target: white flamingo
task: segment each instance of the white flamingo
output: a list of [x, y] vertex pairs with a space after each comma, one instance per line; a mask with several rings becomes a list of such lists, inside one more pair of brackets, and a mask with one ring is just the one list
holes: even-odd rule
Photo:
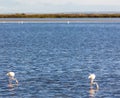
[[90, 78], [90, 85], [93, 86], [91, 85], [96, 85], [98, 91], [99, 88], [99, 84], [98, 86], [97, 82], [94, 82], [96, 76], [94, 75], [96, 74], [90, 74], [88, 77], [89, 80]]
[[18, 84], [18, 80], [15, 78], [15, 73], [13, 72], [8, 72], [7, 75], [9, 78], [9, 84], [12, 85], [12, 83], [13, 79], [16, 83], [17, 84]]

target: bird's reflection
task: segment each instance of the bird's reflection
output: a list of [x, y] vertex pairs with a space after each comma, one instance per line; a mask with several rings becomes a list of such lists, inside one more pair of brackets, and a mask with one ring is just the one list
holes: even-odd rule
[[89, 93], [90, 98], [95, 98], [95, 95], [98, 90], [99, 89], [93, 89], [95, 88], [91, 87], [90, 86]]
[[16, 96], [16, 88], [12, 85], [10, 86], [8, 86], [8, 87], [9, 96], [13, 96], [12, 97]]

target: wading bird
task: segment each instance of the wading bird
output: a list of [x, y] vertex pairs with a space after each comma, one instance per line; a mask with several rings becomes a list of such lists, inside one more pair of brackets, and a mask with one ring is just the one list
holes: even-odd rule
[[90, 78], [90, 83], [91, 87], [94, 85], [96, 85], [97, 91], [99, 88], [99, 84], [98, 86], [97, 82], [94, 82], [96, 76], [94, 75], [96, 74], [90, 74], [88, 78], [89, 80]]
[[8, 72], [7, 75], [9, 78], [9, 85], [12, 85], [12, 82], [15, 81], [17, 85], [18, 83], [18, 81], [15, 77], [15, 73], [13, 72]]

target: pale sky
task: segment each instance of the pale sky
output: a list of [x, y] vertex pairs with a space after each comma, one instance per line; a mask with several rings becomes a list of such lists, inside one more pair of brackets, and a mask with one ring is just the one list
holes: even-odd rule
[[120, 0], [0, 0], [0, 13], [73, 13], [80, 12], [78, 13], [83, 12], [81, 13], [88, 12], [120, 12]]

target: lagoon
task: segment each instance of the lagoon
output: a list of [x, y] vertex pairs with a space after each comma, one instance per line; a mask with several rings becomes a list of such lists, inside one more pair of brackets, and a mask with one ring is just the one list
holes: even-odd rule
[[[39, 22], [32, 22], [31, 20], [28, 22], [23, 22], [26, 21], [22, 19], [23, 23], [15, 22], [8, 22], [0, 23], [0, 98], [119, 98], [120, 96], [120, 78], [119, 80], [120, 74], [120, 24], [119, 19], [114, 19], [110, 22], [105, 20], [110, 20], [108, 19], [101, 19], [105, 22], [93, 18], [93, 19], [87, 22], [79, 22], [75, 19], [76, 22], [72, 22], [70, 20], [63, 19], [64, 20], [57, 19], [57, 21]], [[7, 71], [14, 71], [19, 82], [19, 84], [17, 87], [9, 88], [8, 85], [8, 79], [6, 75]], [[91, 91], [88, 76], [91, 72], [96, 74], [96, 82], [99, 84], [100, 88], [98, 91], [94, 91], [94, 87]], [[84, 21], [87, 19], [83, 19]]]

